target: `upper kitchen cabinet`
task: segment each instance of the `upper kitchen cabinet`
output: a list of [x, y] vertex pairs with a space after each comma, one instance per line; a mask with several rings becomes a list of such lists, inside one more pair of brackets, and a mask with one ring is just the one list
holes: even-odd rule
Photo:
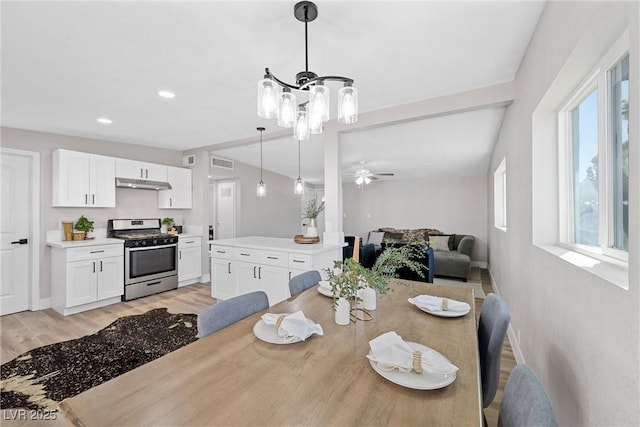
[[120, 178], [140, 179], [154, 181], [167, 182], [167, 166], [158, 164], [149, 163], [138, 161], [118, 158], [116, 161], [116, 176]]
[[116, 192], [115, 187], [115, 178], [116, 166], [114, 158], [105, 156], [59, 149], [54, 151], [52, 155], [52, 206], [57, 207], [115, 207]]
[[168, 209], [192, 209], [192, 173], [190, 169], [167, 166], [167, 180], [172, 188], [169, 190], [159, 190], [159, 208]]

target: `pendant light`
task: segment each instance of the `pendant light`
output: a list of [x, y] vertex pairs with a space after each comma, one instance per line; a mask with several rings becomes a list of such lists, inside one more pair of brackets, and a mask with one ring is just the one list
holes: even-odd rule
[[263, 166], [262, 159], [263, 161], [262, 142], [262, 132], [266, 129], [263, 127], [258, 127], [257, 129], [260, 133], [260, 181], [257, 185], [257, 197], [266, 197], [267, 193], [266, 185], [263, 181]]
[[298, 140], [298, 177], [295, 182], [294, 185], [294, 194], [299, 195], [305, 194], [304, 193], [304, 184], [300, 176], [301, 161], [300, 160], [300, 140]]
[[[353, 78], [332, 75], [320, 76], [309, 70], [308, 39], [308, 23], [314, 21], [318, 15], [318, 6], [310, 1], [300, 1], [294, 5], [294, 17], [305, 25], [305, 69], [295, 75], [295, 83], [288, 83], [279, 79], [266, 67], [264, 76], [258, 83], [258, 116], [268, 119], [277, 118], [278, 125], [287, 128], [293, 127], [293, 137], [298, 140], [309, 140], [309, 134], [320, 134], [323, 130], [323, 124], [330, 119], [330, 103], [329, 88], [324, 85], [326, 81], [341, 82], [344, 86], [338, 90], [337, 98], [338, 106], [338, 122], [344, 124], [352, 124], [358, 121], [358, 91], [353, 85]], [[300, 108], [296, 111], [296, 98], [292, 91], [308, 92], [308, 101], [298, 99]]]

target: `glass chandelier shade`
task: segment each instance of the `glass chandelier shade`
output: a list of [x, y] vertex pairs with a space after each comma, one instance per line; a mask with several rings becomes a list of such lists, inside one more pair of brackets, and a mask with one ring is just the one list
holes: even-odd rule
[[305, 194], [304, 193], [304, 183], [300, 177], [298, 177], [295, 182], [294, 185], [294, 194], [299, 195]]
[[294, 186], [294, 194], [299, 195], [305, 194], [304, 193], [304, 184], [300, 176], [301, 163], [300, 156], [300, 140], [298, 140], [298, 177], [295, 181]]
[[309, 118], [305, 107], [301, 106], [298, 110], [296, 114], [296, 119], [295, 124], [293, 130], [293, 135], [295, 139], [300, 140], [310, 140]]
[[328, 88], [320, 83], [321, 84], [310, 87], [309, 92], [309, 100], [308, 109], [310, 133], [315, 134], [320, 134], [323, 130], [323, 122], [325, 122], [329, 119], [330, 95]]
[[260, 133], [260, 180], [258, 184], [257, 183], [256, 193], [258, 197], [266, 197], [267, 191], [266, 185], [263, 181], [263, 161], [262, 138], [262, 132], [266, 129], [263, 127], [258, 127], [257, 129]]
[[292, 128], [296, 120], [296, 97], [289, 88], [284, 88], [282, 92], [279, 94], [278, 101], [277, 123], [280, 127], [287, 128]]
[[344, 124], [352, 124], [357, 122], [358, 118], [358, 93], [357, 89], [349, 84], [345, 84], [338, 92], [338, 122]]
[[267, 193], [267, 191], [266, 184], [261, 180], [257, 185], [257, 190], [256, 188], [257, 196], [260, 197], [266, 197]]
[[276, 82], [269, 78], [264, 78], [258, 82], [258, 116], [263, 118], [270, 119], [276, 118], [278, 113], [278, 102], [279, 86]]

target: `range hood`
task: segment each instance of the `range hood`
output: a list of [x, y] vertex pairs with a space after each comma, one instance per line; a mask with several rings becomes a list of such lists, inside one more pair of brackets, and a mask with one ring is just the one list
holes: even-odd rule
[[153, 181], [147, 180], [116, 177], [116, 187], [127, 188], [143, 189], [150, 190], [163, 190], [172, 189], [171, 185], [167, 182]]

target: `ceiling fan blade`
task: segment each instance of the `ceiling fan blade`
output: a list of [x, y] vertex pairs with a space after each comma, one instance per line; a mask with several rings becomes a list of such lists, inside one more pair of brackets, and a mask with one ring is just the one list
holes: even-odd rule
[[375, 173], [372, 175], [379, 176], [393, 176], [396, 174], [392, 173]]
[[371, 180], [377, 180], [380, 179], [372, 175], [370, 175], [367, 177]]

